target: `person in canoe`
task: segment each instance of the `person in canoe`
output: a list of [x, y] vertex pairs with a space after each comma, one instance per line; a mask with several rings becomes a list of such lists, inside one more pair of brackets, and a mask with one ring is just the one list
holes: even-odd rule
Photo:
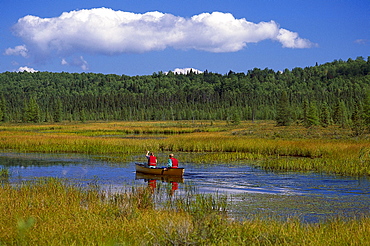
[[175, 157], [174, 159], [174, 154], [170, 154], [169, 157], [167, 164], [167, 168], [178, 168], [178, 161]]
[[157, 163], [157, 159], [154, 154], [153, 152], [147, 151], [147, 152], [146, 156], [148, 160], [147, 167], [152, 168], [156, 168]]

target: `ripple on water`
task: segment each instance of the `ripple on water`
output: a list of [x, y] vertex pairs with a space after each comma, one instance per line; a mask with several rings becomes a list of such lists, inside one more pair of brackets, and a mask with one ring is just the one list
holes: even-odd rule
[[[366, 178], [341, 177], [312, 173], [276, 172], [267, 172], [261, 169], [254, 168], [250, 165], [240, 166], [223, 165], [201, 166], [189, 164], [184, 165], [185, 169], [184, 182], [178, 184], [178, 193], [184, 193], [187, 187], [191, 186], [201, 193], [208, 193], [227, 194], [231, 200], [230, 211], [236, 216], [244, 218], [253, 215], [263, 215], [283, 217], [296, 216], [306, 221], [316, 221], [333, 216], [343, 215], [348, 216], [357, 216], [368, 212], [370, 205], [370, 180]], [[70, 154], [0, 153], [0, 168], [8, 168], [10, 172], [9, 182], [16, 183], [42, 177], [54, 177], [67, 179], [80, 184], [89, 184], [94, 182], [105, 189], [117, 191], [124, 189], [126, 185], [147, 185], [147, 179], [136, 179], [134, 163], [111, 163], [100, 160], [98, 156], [78, 155]], [[166, 181], [157, 180], [157, 184], [162, 184], [166, 185]]]

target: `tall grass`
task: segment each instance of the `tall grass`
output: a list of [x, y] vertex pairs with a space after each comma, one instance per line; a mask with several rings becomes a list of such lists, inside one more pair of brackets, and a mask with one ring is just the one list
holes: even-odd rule
[[[306, 170], [341, 174], [346, 175], [370, 175], [370, 143], [364, 135], [362, 139], [352, 138], [349, 130], [336, 127], [307, 129], [299, 126], [283, 127], [274, 127], [273, 122], [244, 123], [238, 126], [226, 124], [222, 122], [212, 122], [212, 124], [201, 122], [188, 122], [113, 122], [77, 124], [73, 123], [22, 125], [13, 124], [9, 125], [2, 124], [0, 134], [0, 149], [7, 151], [29, 152], [102, 154], [122, 160], [149, 150], [162, 153], [175, 152], [180, 153], [183, 161], [189, 161], [198, 163], [227, 162], [238, 160], [261, 160], [258, 164], [268, 169], [289, 170]], [[202, 155], [191, 155], [187, 153], [199, 153]], [[300, 157], [298, 158], [281, 158], [283, 157]]]
[[0, 180], [3, 179], [8, 179], [10, 175], [9, 169], [5, 168], [0, 168]]
[[[147, 187], [134, 187], [118, 194], [102, 194], [97, 188], [87, 189], [66, 184], [59, 180], [52, 179], [16, 186], [6, 185], [0, 186], [0, 245], [7, 245], [367, 245], [370, 240], [370, 220], [367, 216], [359, 219], [333, 219], [329, 221], [316, 224], [302, 224], [299, 220], [291, 219], [287, 221], [254, 219], [242, 221], [235, 221], [227, 217], [224, 211], [224, 201], [221, 197], [192, 194], [186, 198], [178, 197], [172, 201], [172, 205], [159, 207], [154, 204], [153, 195]], [[187, 201], [191, 197], [192, 202]]]

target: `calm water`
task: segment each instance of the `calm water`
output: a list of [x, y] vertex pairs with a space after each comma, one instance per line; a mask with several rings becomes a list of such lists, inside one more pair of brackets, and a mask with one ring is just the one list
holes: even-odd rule
[[[370, 180], [366, 178], [340, 177], [323, 175], [313, 173], [269, 172], [246, 165], [207, 165], [201, 166], [189, 164], [183, 164], [186, 170], [183, 180], [156, 180], [157, 187], [161, 185], [172, 185], [177, 193], [181, 194], [186, 186], [191, 185], [202, 193], [210, 193], [227, 194], [232, 202], [230, 210], [235, 216], [242, 218], [257, 214], [262, 215], [287, 217], [292, 216], [297, 216], [303, 220], [313, 222], [333, 216], [341, 215], [348, 216], [359, 216], [369, 213], [370, 203]], [[118, 191], [129, 185], [139, 185], [154, 184], [148, 182], [148, 177], [136, 176], [134, 162], [116, 164], [102, 161], [91, 156], [64, 154], [44, 154], [0, 153], [0, 168], [8, 168], [10, 172], [9, 183], [19, 183], [41, 177], [51, 177], [64, 178], [78, 184], [87, 185], [91, 183], [97, 184], [103, 189]]]

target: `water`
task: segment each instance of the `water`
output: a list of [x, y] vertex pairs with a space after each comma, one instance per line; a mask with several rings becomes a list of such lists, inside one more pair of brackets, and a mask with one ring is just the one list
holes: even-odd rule
[[178, 193], [184, 192], [185, 186], [190, 185], [195, 187], [200, 193], [208, 193], [227, 194], [231, 202], [230, 211], [235, 217], [244, 218], [254, 215], [283, 217], [296, 216], [305, 221], [314, 222], [336, 216], [359, 216], [369, 213], [370, 203], [370, 180], [366, 178], [343, 177], [324, 175], [312, 173], [278, 172], [267, 172], [261, 169], [254, 168], [250, 165], [206, 165], [202, 166], [189, 164], [182, 164], [186, 171], [182, 180], [158, 180], [154, 181], [152, 177], [144, 177], [136, 175], [134, 162], [122, 163], [112, 163], [103, 161], [95, 156], [64, 154], [0, 153], [0, 168], [4, 167], [9, 169], [10, 174], [9, 183], [19, 183], [42, 177], [53, 177], [67, 179], [71, 182], [83, 185], [98, 184], [100, 188], [118, 192], [128, 186], [137, 185], [151, 185], [166, 184], [172, 184], [173, 189]]

